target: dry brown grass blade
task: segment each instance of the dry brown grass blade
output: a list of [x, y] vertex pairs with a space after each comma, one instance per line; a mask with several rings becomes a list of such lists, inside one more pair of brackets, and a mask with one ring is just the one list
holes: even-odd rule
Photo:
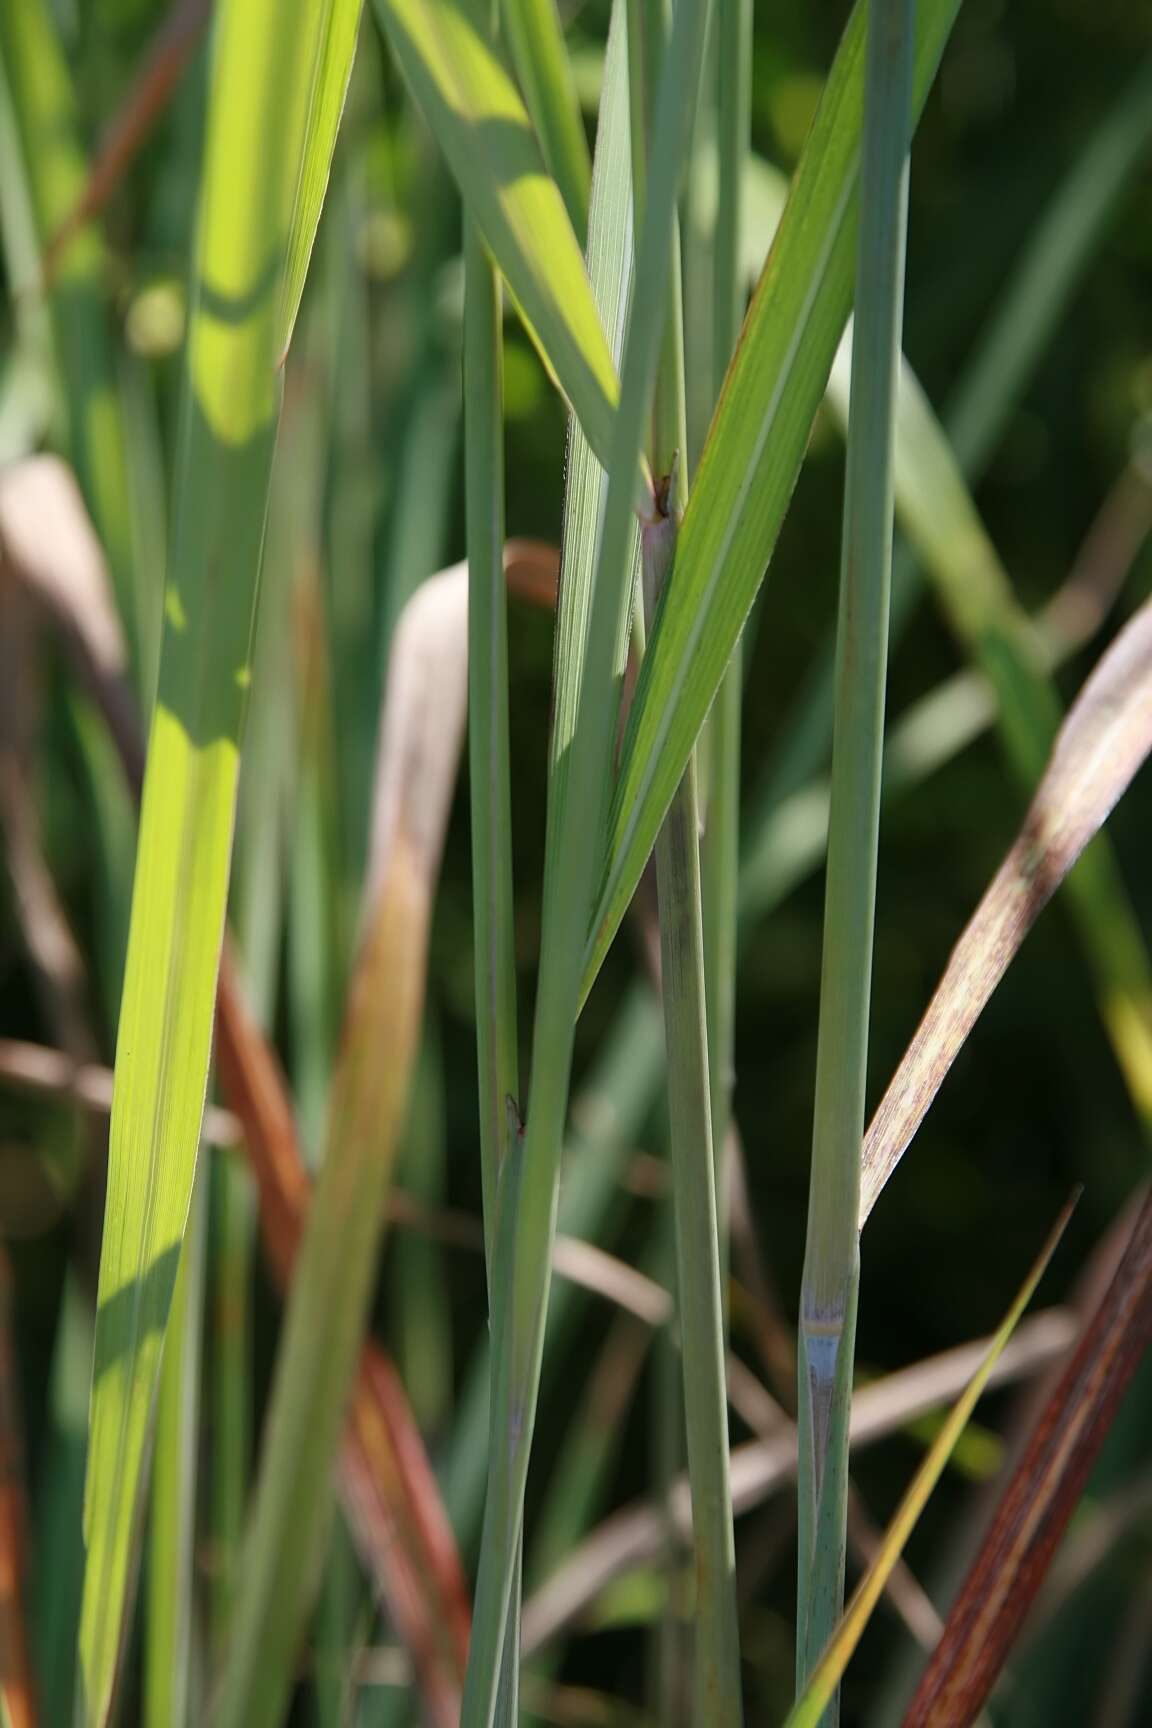
[[29, 1650], [24, 1602], [27, 1573], [27, 1513], [24, 1483], [24, 1463], [10, 1322], [12, 1276], [6, 1251], [0, 1245], [0, 1694], [9, 1728], [35, 1728], [38, 1717]]
[[[1032, 925], [1135, 776], [1152, 747], [1152, 602], [1146, 602], [1110, 645], [1085, 684], [1059, 731], [1047, 768], [1020, 833], [958, 943], [924, 1017], [870, 1125], [864, 1143], [860, 1211], [861, 1226], [918, 1129], [950, 1067]], [[1152, 1077], [1146, 1077], [1152, 1102]]]
[[102, 142], [80, 199], [46, 245], [42, 266], [44, 285], [49, 287], [64, 252], [79, 230], [104, 209], [122, 178], [163, 115], [208, 23], [212, 0], [176, 0], [156, 34], [145, 59]]
[[959, 1728], [973, 1720], [987, 1699], [1042, 1582], [1128, 1385], [1152, 1337], [1152, 1196], [1146, 1196], [1114, 1277], [1089, 1320], [1016, 1465], [979, 1552], [948, 1617], [944, 1635], [926, 1669], [904, 1720], [904, 1728]]

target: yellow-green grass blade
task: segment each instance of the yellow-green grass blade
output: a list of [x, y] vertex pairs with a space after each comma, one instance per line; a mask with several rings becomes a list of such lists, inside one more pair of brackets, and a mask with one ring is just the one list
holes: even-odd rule
[[[133, 640], [144, 634], [133, 579], [129, 497], [123, 427], [118, 406], [114, 341], [107, 308], [108, 258], [99, 230], [90, 223], [78, 232], [59, 261], [49, 297], [52, 331], [65, 408], [68, 452], [101, 539], [106, 548], [121, 614]], [[86, 183], [87, 169], [72, 78], [48, 0], [2, 0], [0, 7], [0, 62], [15, 114], [25, 172], [41, 247], [69, 212]]]
[[1090, 676], [1062, 726], [1021, 831], [960, 938], [923, 1019], [873, 1119], [864, 1141], [860, 1204], [861, 1225], [919, 1127], [957, 1054], [1034, 922], [1120, 798], [1152, 749], [1152, 601], [1147, 602], [1115, 639]]
[[587, 224], [591, 171], [588, 147], [556, 0], [503, 0], [502, 17], [513, 63], [530, 115], [538, 133], [547, 165], [561, 193], [578, 239], [583, 240]]
[[[858, 4], [849, 22], [792, 187], [788, 205], [754, 299], [709, 434], [680, 535], [674, 574], [649, 644], [628, 725], [611, 813], [607, 866], [586, 954], [585, 990], [589, 987], [626, 909], [760, 584], [790, 497], [851, 301], [863, 98], [864, 7]], [[913, 113], [921, 110], [958, 6], [958, 0], [927, 0], [918, 8]]]
[[303, 143], [289, 224], [289, 235], [281, 291], [279, 350], [282, 358], [290, 345], [328, 182], [334, 148], [350, 80], [363, 0], [314, 0], [304, 8], [300, 24], [305, 37], [300, 47], [311, 68], [311, 77], [299, 90], [304, 105], [294, 121], [293, 135]]
[[852, 1598], [838, 1628], [787, 1719], [784, 1728], [813, 1728], [820, 1722], [875, 1607], [1004, 1350], [1021, 1319], [1061, 1239], [1075, 1203], [1075, 1198], [1065, 1207], [973, 1375], [933, 1442], [884, 1536], [883, 1543]]
[[403, 75], [459, 183], [470, 216], [476, 222], [536, 344], [600, 460], [607, 463], [618, 384], [574, 229], [558, 188], [546, 171], [540, 144], [511, 75], [462, 0], [375, 0], [376, 10]]
[[311, 80], [317, 0], [294, 0], [293, 6], [227, 0], [218, 19], [199, 223], [159, 688], [150, 739], [118, 1050], [100, 1277], [85, 1505], [86, 1569], [81, 1634], [84, 1720], [103, 1724], [110, 1712], [118, 1655], [124, 1643], [144, 1481], [144, 1461], [163, 1341], [190, 1198], [208, 1069], [217, 970], [226, 898], [242, 720], [250, 665], [249, 649], [279, 395], [281, 285], [294, 199], [307, 143], [299, 131]]
[[206, 1240], [205, 1174], [194, 1196], [179, 1268], [160, 1383], [152, 1473], [145, 1662], [144, 1717], [146, 1728], [173, 1728], [191, 1718], [194, 1564], [198, 1470], [202, 1332]]
[[[903, 525], [930, 578], [953, 631], [995, 693], [998, 705], [998, 728], [1010, 767], [1029, 793], [1040, 778], [1060, 722], [1061, 703], [1036, 630], [1016, 600], [1008, 578], [966, 488], [955, 457], [916, 379], [905, 367], [898, 405], [898, 504]], [[1096, 982], [1101, 1015], [1131, 1097], [1146, 1129], [1152, 1128], [1152, 964], [1110, 842], [1102, 835], [1089, 849], [1068, 883], [1068, 905]], [[844, 412], [846, 355], [843, 349], [833, 369], [830, 397], [839, 411]]]

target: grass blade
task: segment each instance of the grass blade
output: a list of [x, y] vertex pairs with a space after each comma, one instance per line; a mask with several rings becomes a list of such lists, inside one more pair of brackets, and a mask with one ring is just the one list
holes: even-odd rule
[[420, 1036], [428, 924], [464, 721], [465, 586], [460, 568], [424, 584], [407, 609], [394, 642], [383, 725], [368, 913], [352, 984], [330, 1106], [325, 1151], [291, 1285], [252, 1517], [242, 1556], [232, 1640], [217, 1715], [218, 1728], [279, 1723], [291, 1689], [297, 1643], [315, 1590], [329, 1520], [331, 1472], [366, 1319], [383, 1205], [406, 1106], [408, 1083]]
[[172, 1728], [192, 1715], [192, 1657], [198, 1446], [206, 1225], [204, 1191], [207, 1171], [194, 1195], [173, 1300], [159, 1391], [152, 1478], [151, 1521], [147, 1589], [147, 1638], [145, 1660], [144, 1720], [148, 1728]]
[[504, 0], [502, 12], [512, 59], [530, 115], [539, 135], [546, 163], [560, 191], [579, 242], [585, 238], [590, 190], [590, 162], [584, 127], [555, 0]]
[[[862, 112], [864, 11], [858, 6], [849, 22], [796, 176], [787, 209], [758, 288], [712, 425], [679, 537], [675, 577], [653, 632], [633, 703], [611, 810], [608, 860], [586, 956], [584, 986], [586, 994], [631, 897], [762, 578], [786, 508], [850, 304]], [[918, 8], [913, 111], [919, 114], [957, 9], [957, 0], [928, 0]]]
[[[903, 301], [914, 8], [907, 0], [874, 0], [869, 20], [861, 188], [862, 236], [857, 268], [856, 317], [861, 336], [853, 360], [837, 638], [836, 727], [832, 774], [810, 1194], [798, 1340], [799, 1538], [796, 1682], [803, 1687], [840, 1614], [843, 1595], [847, 1515], [849, 1422], [859, 1275], [859, 1147], [863, 1128], [872, 967], [893, 522], [893, 446]], [[834, 1701], [824, 1721], [839, 1720]]]
[[158, 698], [150, 739], [120, 1032], [100, 1279], [85, 1515], [87, 1563], [81, 1637], [85, 1720], [101, 1725], [109, 1714], [133, 1573], [146, 1448], [166, 1324], [190, 1197], [208, 1067], [219, 950], [222, 937], [250, 639], [278, 403], [278, 304], [290, 215], [306, 144], [291, 124], [312, 75], [306, 37], [280, 5], [227, 2], [219, 18], [195, 271], [195, 301], [186, 359], [182, 442]]
[[566, 1113], [584, 941], [581, 925], [591, 904], [617, 709], [613, 700], [621, 625], [631, 594], [635, 483], [659, 356], [668, 288], [669, 243], [695, 102], [707, 22], [704, 0], [686, 0], [676, 11], [660, 89], [633, 300], [639, 315], [630, 317], [625, 338], [620, 404], [613, 422], [607, 491], [591, 590], [574, 736], [564, 750], [569, 759], [561, 814], [550, 796], [541, 959], [533, 1041], [532, 1100], [517, 1188], [502, 1201], [498, 1247], [500, 1300], [497, 1309], [488, 1494], [463, 1721], [469, 1728], [492, 1722], [497, 1669], [519, 1539], [542, 1356], [561, 1149]]
[[377, 14], [403, 74], [460, 185], [470, 217], [477, 223], [522, 315], [526, 326], [602, 463], [608, 459], [617, 381], [572, 223], [555, 182], [546, 174], [541, 147], [511, 77], [462, 0], [376, 0]]
[[[883, 1538], [881, 1549], [855, 1592], [840, 1625], [788, 1717], [784, 1728], [817, 1728], [889, 1578], [993, 1372], [1032, 1297], [1065, 1230], [1076, 1199], [1061, 1214], [1009, 1310], [990, 1343], [976, 1371], [930, 1447]], [[951, 1716], [947, 1721], [970, 1720], [970, 1716]]]
[[[502, 287], [474, 223], [468, 222], [465, 234], [464, 399], [468, 577], [468, 699], [476, 1028], [485, 1254], [491, 1316], [498, 1208], [502, 1174], [513, 1155], [519, 1130], [519, 1076], [514, 919], [506, 579], [505, 567]], [[519, 1626], [522, 1557], [517, 1563], [502, 1651], [496, 1717], [500, 1728], [515, 1728], [519, 1715]], [[555, 15], [547, 0], [533, 7], [515, 0], [508, 12], [528, 33], [520, 48], [529, 67], [548, 39], [538, 32], [551, 16], [556, 46], [563, 50]], [[560, 118], [546, 91], [536, 89], [535, 115], [540, 104]], [[490, 33], [494, 36], [498, 6], [490, 9]], [[569, 190], [579, 196], [579, 182]]]
[[998, 1505], [971, 1570], [953, 1604], [942, 1637], [926, 1669], [904, 1719], [905, 1728], [943, 1728], [946, 1723], [971, 1720], [980, 1712], [1005, 1662], [1073, 1514], [1126, 1391], [1152, 1339], [1152, 1195], [1145, 1194], [1114, 1275], [1087, 1322], [1066, 1367], [1039, 1414]]
[[1101, 658], [1062, 725], [1048, 765], [1020, 833], [960, 939], [924, 1017], [872, 1121], [864, 1143], [860, 1206], [861, 1224], [916, 1133], [957, 1054], [1033, 923], [1113, 808], [1152, 749], [1152, 602], [1146, 602]]

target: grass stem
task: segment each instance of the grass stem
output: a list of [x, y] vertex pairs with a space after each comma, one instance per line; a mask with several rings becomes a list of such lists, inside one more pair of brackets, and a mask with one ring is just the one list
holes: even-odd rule
[[[839, 1618], [843, 1597], [848, 1475], [848, 1431], [859, 1276], [858, 1204], [870, 1003], [893, 519], [894, 410], [902, 312], [913, 35], [912, 0], [875, 0], [868, 24], [854, 363], [845, 498], [837, 651], [836, 702], [811, 1181], [799, 1338], [799, 1541], [797, 1683], [802, 1688]], [[823, 1721], [839, 1719], [834, 1700]]]

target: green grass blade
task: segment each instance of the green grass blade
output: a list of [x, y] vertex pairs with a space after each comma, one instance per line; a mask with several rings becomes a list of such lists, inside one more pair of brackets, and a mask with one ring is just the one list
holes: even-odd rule
[[[728, 1260], [728, 1203], [724, 1167], [734, 1074], [736, 947], [740, 837], [741, 716], [744, 669], [739, 642], [726, 672], [706, 736], [709, 768], [701, 859], [711, 1095], [712, 1142], [717, 1174], [717, 1211], [721, 1240], [721, 1283], [726, 1293]], [[749, 157], [752, 61], [752, 8], [750, 0], [716, 0], [717, 83], [717, 200], [713, 268], [713, 402], [719, 397], [743, 319], [746, 286], [743, 267], [744, 184]]]
[[[906, 368], [900, 393], [897, 432], [900, 515], [903, 524], [930, 577], [953, 630], [998, 697], [998, 725], [1008, 762], [1029, 794], [1041, 776], [1061, 719], [1060, 698], [1034, 627], [1016, 601], [1007, 576], [965, 486], [957, 462], [922, 390]], [[1068, 883], [1069, 907], [1096, 982], [1101, 1015], [1134, 1104], [1147, 1129], [1152, 1127], [1152, 963], [1110, 844], [1104, 836], [1095, 842]], [[843, 407], [843, 357], [834, 369], [832, 399]]]
[[100, 1725], [108, 1716], [132, 1581], [147, 1443], [163, 1340], [191, 1191], [209, 1060], [217, 968], [223, 927], [250, 640], [279, 397], [279, 289], [303, 141], [292, 134], [294, 99], [313, 71], [284, 6], [232, 2], [218, 18], [185, 382], [182, 436], [158, 698], [150, 737], [118, 1054], [100, 1278], [85, 1514], [87, 1562], [81, 1635], [85, 1720]]
[[565, 47], [561, 20], [554, 0], [503, 0], [502, 13], [512, 60], [549, 169], [561, 193], [578, 240], [583, 240], [586, 231], [590, 190], [590, 158], [576, 91]]
[[[491, 1314], [500, 1176], [519, 1132], [519, 1078], [515, 956], [506, 580], [504, 566], [505, 510], [502, 299], [500, 282], [476, 226], [469, 221], [465, 230], [464, 403], [468, 579], [468, 651], [470, 795], [478, 1084], [485, 1249]], [[520, 1562], [516, 1569], [502, 1651], [496, 1717], [498, 1728], [514, 1728], [519, 1716], [520, 1652], [519, 1644]], [[526, 7], [514, 5], [511, 12], [529, 27]]]
[[[561, 551], [562, 576], [557, 603], [554, 710], [549, 746], [549, 818], [560, 832], [566, 819], [572, 741], [576, 727], [589, 624], [598, 532], [607, 490], [607, 476], [576, 415], [569, 418], [569, 441]], [[632, 199], [625, 19], [622, 1], [614, 7], [609, 35], [597, 131], [588, 243], [588, 271], [598, 315], [608, 336], [614, 366], [620, 361], [633, 269]], [[639, 561], [639, 529], [634, 524], [628, 554], [632, 568], [618, 617], [612, 664], [622, 677]], [[553, 853], [546, 854], [546, 870], [552, 866]]]
[[601, 461], [608, 460], [617, 382], [575, 233], [557, 186], [545, 170], [541, 148], [512, 78], [462, 0], [376, 0], [376, 10], [402, 73], [458, 180], [470, 216], [478, 225], [533, 338]]
[[[1103, 119], [1048, 204], [965, 368], [962, 380], [944, 415], [944, 423], [962, 469], [972, 482], [981, 477], [1009, 418], [1017, 408], [1095, 252], [1096, 245], [1152, 138], [1152, 66], [1145, 65]], [[826, 764], [832, 729], [832, 644], [826, 642], [817, 656], [780, 747], [767, 760], [752, 808], [766, 817], [786, 796]], [[919, 592], [919, 573], [913, 553], [902, 544], [894, 561], [891, 632], [894, 648]], [[764, 163], [756, 163], [755, 175], [771, 198], [776, 186], [784, 196], [784, 178]]]
[[[755, 297], [713, 423], [680, 533], [675, 577], [654, 629], [630, 717], [611, 814], [609, 856], [586, 957], [585, 990], [590, 986], [629, 901], [758, 588], [789, 499], [850, 305], [861, 131], [864, 13], [858, 6], [847, 28], [793, 184], [791, 197]], [[913, 112], [920, 113], [957, 9], [957, 0], [928, 0], [918, 9]]]
[[519, 1544], [524, 1495], [539, 1384], [560, 1159], [585, 940], [580, 927], [592, 900], [615, 723], [615, 662], [622, 612], [631, 592], [635, 483], [659, 356], [667, 294], [671, 235], [696, 98], [707, 20], [703, 0], [684, 0], [675, 15], [657, 106], [643, 231], [639, 241], [633, 305], [625, 339], [620, 404], [613, 422], [607, 491], [592, 586], [575, 732], [571, 744], [562, 826], [550, 805], [541, 958], [533, 1042], [532, 1097], [519, 1180], [502, 1201], [494, 1288], [498, 1288], [488, 1498], [462, 1722], [469, 1728], [491, 1723], [496, 1694], [497, 1668]]
[[334, 148], [351, 75], [363, 0], [326, 0], [305, 8], [299, 26], [302, 38], [299, 51], [305, 54], [312, 73], [306, 85], [300, 87], [303, 109], [294, 119], [292, 136], [303, 142], [289, 223], [287, 247], [282, 283], [278, 349], [282, 358], [290, 345], [328, 182]]
[[204, 1197], [206, 1171], [192, 1204], [173, 1300], [159, 1391], [152, 1475], [151, 1518], [147, 1587], [147, 1639], [145, 1657], [144, 1720], [147, 1728], [173, 1728], [190, 1719], [199, 1411], [206, 1224]]
[[874, 1609], [997, 1364], [1024, 1313], [1062, 1237], [1075, 1203], [1075, 1198], [1061, 1214], [997, 1332], [993, 1336], [974, 1375], [946, 1419], [922, 1463], [883, 1538], [882, 1545], [853, 1596], [837, 1631], [788, 1717], [784, 1728], [817, 1728]]
[[[695, 1720], [736, 1728], [743, 1720], [728, 1441], [723, 1312], [711, 1129], [712, 1109], [708, 1055], [695, 763], [691, 760], [657, 840], [656, 855], [676, 1255], [676, 1283], [681, 1334], [684, 1416], [692, 1497], [696, 1589]], [[646, 609], [653, 608], [675, 548], [675, 519], [645, 527], [642, 539]]]
[[[863, 1133], [875, 907], [893, 517], [893, 446], [902, 321], [914, 8], [910, 0], [874, 0], [869, 19], [861, 192], [862, 223], [855, 296], [860, 337], [853, 360], [837, 633], [836, 722], [829, 827], [811, 1178], [798, 1345], [799, 1512], [797, 1682], [802, 1687], [842, 1610], [846, 1540], [849, 1427], [859, 1270], [859, 1149]], [[839, 1720], [835, 1703], [824, 1720]]]

